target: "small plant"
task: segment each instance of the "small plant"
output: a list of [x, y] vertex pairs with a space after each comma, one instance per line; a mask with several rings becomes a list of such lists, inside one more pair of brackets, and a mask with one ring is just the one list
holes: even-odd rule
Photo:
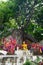
[[30, 61], [27, 60], [23, 65], [32, 65]]
[[27, 60], [23, 65], [39, 65], [37, 63]]

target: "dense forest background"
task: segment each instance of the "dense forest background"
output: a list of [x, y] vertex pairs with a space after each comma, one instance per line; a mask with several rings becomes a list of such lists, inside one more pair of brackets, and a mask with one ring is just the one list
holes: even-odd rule
[[14, 29], [20, 29], [24, 32], [28, 34], [30, 34], [38, 41], [42, 40], [43, 38], [43, 0], [7, 0], [6, 2], [2, 1], [0, 1], [0, 38], [1, 38], [10, 34], [10, 31]]

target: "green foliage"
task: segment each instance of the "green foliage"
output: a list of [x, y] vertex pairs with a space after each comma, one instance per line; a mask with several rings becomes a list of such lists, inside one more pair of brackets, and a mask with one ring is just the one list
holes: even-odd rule
[[41, 62], [40, 61], [40, 59], [37, 55], [37, 59], [34, 61], [37, 63]]
[[22, 65], [38, 65], [38, 64], [28, 60]]
[[10, 18], [9, 23], [10, 28], [17, 28], [18, 25], [17, 24], [15, 19], [11, 19]]
[[[4, 34], [6, 36], [4, 33], [8, 32], [6, 31], [10, 29], [8, 28], [12, 29], [15, 28], [13, 29], [17, 29], [21, 27], [22, 29], [22, 26], [24, 30], [27, 34], [31, 34], [32, 35], [39, 41], [43, 39], [43, 35], [40, 34], [43, 33], [43, 3], [42, 5], [43, 1], [43, 0], [9, 0], [6, 2], [1, 2], [0, 5], [0, 36], [1, 34], [0, 38], [2, 36], [3, 38]], [[7, 35], [8, 35], [8, 34], [7, 33]]]
[[31, 65], [31, 62], [29, 61], [27, 61], [23, 64], [26, 65]]
[[40, 4], [39, 6], [35, 8], [35, 10], [34, 17], [37, 23], [43, 27], [43, 6]]
[[42, 36], [43, 32], [43, 28], [37, 24], [37, 23], [32, 20], [31, 21], [29, 25], [28, 26], [26, 30], [25, 28], [25, 32], [31, 35], [38, 41], [42, 40], [43, 38], [43, 34]]

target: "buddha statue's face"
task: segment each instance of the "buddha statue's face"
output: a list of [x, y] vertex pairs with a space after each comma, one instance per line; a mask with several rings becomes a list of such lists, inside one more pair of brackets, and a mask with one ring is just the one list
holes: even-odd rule
[[25, 41], [23, 41], [23, 44], [25, 44]]

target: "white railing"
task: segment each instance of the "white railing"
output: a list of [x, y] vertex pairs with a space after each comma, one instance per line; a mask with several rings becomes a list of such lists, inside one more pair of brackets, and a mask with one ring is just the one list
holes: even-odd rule
[[1, 58], [7, 57], [5, 58], [10, 57], [8, 58], [15, 57], [19, 57], [16, 55], [0, 55]]
[[[23, 65], [24, 64], [24, 60], [26, 61], [25, 59], [26, 59], [26, 55], [25, 58], [24, 58], [24, 55], [23, 58], [24, 58], [24, 60], [23, 59], [21, 60], [21, 58], [18, 57], [17, 55], [0, 55], [0, 65]], [[31, 60], [31, 56], [28, 56], [29, 59], [32, 61], [33, 61], [37, 59], [37, 56], [32, 56], [33, 59]], [[43, 57], [39, 56], [40, 57], [40, 62], [43, 59]]]
[[[32, 52], [31, 54], [30, 51], [23, 51], [21, 50], [17, 51], [19, 50], [15, 51], [15, 54], [17, 55], [0, 55], [0, 65], [23, 65], [26, 61], [28, 59], [31, 61], [35, 61], [37, 59], [37, 56], [33, 56]], [[41, 60], [39, 61], [42, 61], [43, 57], [39, 56], [38, 57], [40, 57]]]
[[0, 55], [0, 65], [23, 65], [23, 63], [22, 62], [18, 62], [20, 61], [17, 55]]

